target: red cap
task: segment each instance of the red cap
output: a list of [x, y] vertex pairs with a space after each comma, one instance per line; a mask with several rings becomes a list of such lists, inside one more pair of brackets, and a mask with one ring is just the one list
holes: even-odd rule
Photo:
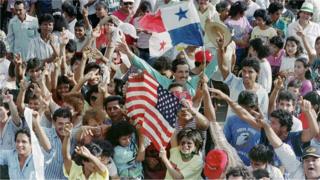
[[211, 52], [209, 50], [205, 50], [205, 52], [202, 50], [199, 51], [195, 53], [195, 61], [198, 62], [203, 63], [204, 61], [204, 53], [205, 55], [206, 62], [210, 62], [211, 61], [213, 56]]
[[225, 170], [226, 166], [227, 166], [228, 158], [227, 154], [222, 150], [217, 150], [211, 150], [207, 155], [205, 159], [204, 175], [208, 178], [211, 179], [219, 179], [222, 174]]

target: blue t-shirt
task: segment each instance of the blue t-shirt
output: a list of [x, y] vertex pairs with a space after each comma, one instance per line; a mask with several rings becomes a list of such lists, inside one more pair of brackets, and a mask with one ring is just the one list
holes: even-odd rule
[[244, 163], [245, 165], [249, 166], [250, 164], [250, 160], [248, 156], [249, 151], [256, 145], [260, 142], [260, 132], [255, 129], [250, 125], [235, 115], [233, 115], [228, 118], [224, 126], [224, 133], [228, 142], [236, 149], [239, 156]]

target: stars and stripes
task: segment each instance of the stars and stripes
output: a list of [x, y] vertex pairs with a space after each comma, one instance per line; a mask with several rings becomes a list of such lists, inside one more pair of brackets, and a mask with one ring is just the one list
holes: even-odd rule
[[142, 125], [142, 133], [152, 141], [157, 149], [159, 150], [161, 146], [165, 147], [169, 142], [174, 131], [175, 124], [176, 122], [177, 112], [180, 107], [179, 99], [167, 90], [162, 87], [153, 77], [145, 72], [143, 74], [130, 78], [129, 81], [128, 88], [126, 96], [126, 106], [128, 110], [128, 115], [136, 122]]

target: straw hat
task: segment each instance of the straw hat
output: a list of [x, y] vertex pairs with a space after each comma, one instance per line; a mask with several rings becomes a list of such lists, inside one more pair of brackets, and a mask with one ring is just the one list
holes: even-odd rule
[[210, 41], [214, 46], [214, 47], [218, 47], [217, 43], [216, 41], [219, 36], [218, 37], [218, 32], [220, 32], [224, 37], [224, 47], [229, 46], [227, 45], [231, 42], [232, 38], [230, 31], [227, 26], [221, 23], [217, 22], [213, 22], [207, 21], [205, 25], [205, 31], [206, 35]]

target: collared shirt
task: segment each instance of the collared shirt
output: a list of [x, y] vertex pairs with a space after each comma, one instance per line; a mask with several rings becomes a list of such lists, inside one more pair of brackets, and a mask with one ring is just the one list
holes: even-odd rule
[[23, 122], [22, 124], [21, 122], [19, 127], [15, 125], [10, 116], [6, 123], [2, 132], [1, 131], [0, 142], [0, 150], [10, 150], [15, 149], [15, 139], [14, 141], [15, 134], [18, 130], [19, 129], [23, 127]]
[[[227, 84], [230, 90], [230, 98], [235, 101], [237, 101], [239, 94], [246, 89], [243, 83], [243, 79], [235, 76], [233, 73], [229, 73], [229, 74], [227, 77], [224, 81], [225, 84]], [[269, 99], [267, 91], [260, 85], [259, 86], [259, 87], [256, 92], [255, 92], [258, 97], [259, 106], [265, 118], [266, 116], [267, 118], [267, 114]], [[234, 115], [234, 113], [230, 107], [228, 107], [227, 117], [229, 117], [232, 115]]]
[[[49, 41], [47, 42], [46, 42], [39, 36], [35, 38], [34, 38], [30, 41], [29, 46], [28, 44], [29, 49], [27, 57], [27, 59], [34, 58], [36, 57], [40, 59], [41, 60], [49, 58], [53, 54], [53, 50], [51, 46]], [[55, 38], [55, 43], [53, 44], [57, 44], [57, 38], [58, 37], [54, 36]]]
[[0, 153], [0, 165], [8, 165], [9, 175], [10, 179], [25, 179], [32, 180], [36, 179], [36, 175], [34, 165], [33, 159], [32, 161], [33, 155], [31, 154], [29, 155], [26, 160], [21, 170], [18, 158], [18, 154], [16, 150], [1, 150]]
[[[140, 58], [136, 56], [135, 55], [133, 59], [131, 62], [133, 65], [140, 69], [145, 70], [153, 76], [164, 88], [168, 89], [169, 85], [174, 81], [162, 75], [148, 64], [147, 62]], [[196, 91], [199, 79], [199, 77], [197, 74], [196, 76], [192, 76], [191, 79], [188, 80], [185, 85], [186, 90], [188, 90], [192, 97], [193, 95], [194, 97]], [[208, 65], [205, 69], [205, 73], [207, 77], [212, 77], [213, 73], [217, 70], [217, 60], [215, 59], [213, 59]]]
[[30, 41], [37, 36], [38, 32], [37, 33], [38, 27], [38, 22], [37, 18], [27, 15], [26, 14], [26, 18], [22, 23], [20, 20], [17, 16], [15, 16], [11, 19], [9, 23], [8, 28], [7, 43], [8, 41], [10, 51], [14, 53], [21, 53], [22, 59], [26, 60], [29, 48], [29, 45], [28, 47]]
[[68, 179], [64, 176], [63, 169], [63, 162], [62, 149], [62, 145], [61, 141], [56, 132], [55, 128], [43, 128], [51, 144], [52, 149], [54, 149], [56, 153], [55, 153], [53, 158], [52, 161], [45, 166], [45, 178], [48, 179]]
[[[303, 30], [303, 32], [305, 35], [306, 40], [310, 47], [315, 48], [315, 41], [318, 36], [320, 36], [320, 25], [311, 21], [310, 20], [308, 24]], [[289, 23], [288, 30], [288, 36], [293, 36], [297, 38], [301, 43], [302, 41], [301, 37], [300, 37], [296, 34], [297, 28], [298, 30], [300, 26], [301, 27], [299, 23], [299, 20], [296, 20], [296, 21], [290, 24]], [[303, 48], [305, 48], [302, 42], [301, 44]]]

